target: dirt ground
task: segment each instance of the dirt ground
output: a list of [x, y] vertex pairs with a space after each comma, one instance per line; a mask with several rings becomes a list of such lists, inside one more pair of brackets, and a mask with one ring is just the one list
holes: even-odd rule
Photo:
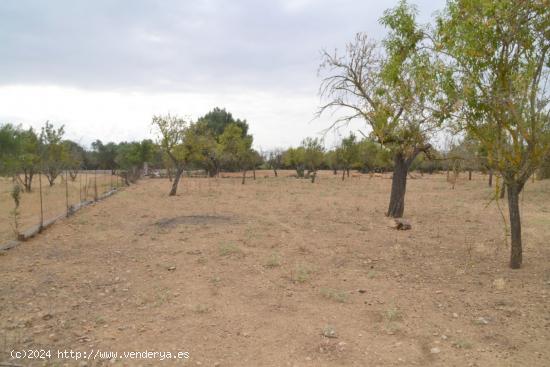
[[[529, 183], [521, 203], [523, 218], [524, 268], [510, 271], [500, 208], [506, 213], [505, 202], [491, 203], [485, 175], [476, 174], [471, 182], [462, 177], [452, 191], [443, 174], [416, 176], [408, 182], [405, 214], [414, 227], [408, 231], [390, 230], [385, 213], [391, 184], [388, 177], [355, 177], [343, 182], [324, 171], [316, 183], [259, 172], [257, 180], [241, 185], [238, 178], [204, 179], [183, 179], [178, 197], [168, 197], [169, 181], [161, 179], [146, 179], [106, 200], [86, 208], [0, 257], [0, 361], [21, 365], [74, 366], [160, 366], [164, 365], [241, 366], [544, 366], [550, 365], [550, 181]], [[10, 360], [12, 349], [119, 352], [117, 358], [77, 361], [68, 359]], [[127, 359], [120, 354], [133, 351], [189, 352], [189, 359]]]

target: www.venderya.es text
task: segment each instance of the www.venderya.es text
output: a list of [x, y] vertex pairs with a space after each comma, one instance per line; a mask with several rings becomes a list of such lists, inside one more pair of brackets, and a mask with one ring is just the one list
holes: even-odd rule
[[68, 359], [77, 361], [82, 360], [95, 360], [99, 359], [108, 360], [136, 359], [163, 360], [190, 359], [190, 354], [186, 351], [151, 351], [147, 350], [139, 351], [125, 351], [119, 352], [115, 351], [97, 350], [92, 349], [87, 351], [78, 351], [70, 349], [60, 350], [38, 349], [27, 349], [23, 350], [12, 350], [10, 353], [11, 358], [15, 360], [28, 359], [39, 360], [60, 359]]

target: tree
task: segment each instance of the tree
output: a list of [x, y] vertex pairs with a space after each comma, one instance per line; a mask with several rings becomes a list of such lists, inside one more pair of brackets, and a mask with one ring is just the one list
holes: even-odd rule
[[253, 149], [250, 149], [249, 154], [249, 161], [250, 167], [253, 171], [253, 179], [256, 180], [256, 170], [264, 164], [264, 160], [263, 155], [259, 152]]
[[333, 173], [333, 175], [337, 175], [337, 172], [340, 166], [340, 158], [339, 160], [337, 149], [333, 149], [328, 151], [325, 153], [325, 164]]
[[278, 170], [282, 167], [283, 163], [283, 149], [279, 148], [277, 148], [269, 152], [266, 158], [267, 165], [273, 170], [275, 177], [278, 177]]
[[6, 176], [14, 176], [17, 172], [18, 160], [18, 156], [20, 149], [21, 142], [19, 138], [20, 131], [20, 127], [9, 124], [4, 124], [0, 126], [0, 174]]
[[246, 120], [234, 119], [231, 113], [226, 111], [227, 110], [216, 107], [214, 109], [198, 119], [198, 123], [205, 123], [208, 128], [212, 131], [215, 136], [221, 136], [225, 130], [229, 125], [234, 124], [241, 128], [241, 133], [244, 138], [248, 133], [248, 125]]
[[296, 148], [290, 148], [285, 151], [283, 155], [283, 159], [284, 163], [287, 167], [291, 167], [296, 170], [297, 176], [299, 178], [303, 178], [305, 170], [305, 149], [302, 147], [298, 147]]
[[177, 188], [182, 174], [184, 170], [185, 166], [188, 162], [190, 155], [188, 150], [184, 143], [188, 127], [188, 122], [182, 118], [168, 114], [165, 116], [154, 116], [152, 120], [152, 124], [159, 134], [159, 139], [158, 143], [163, 151], [170, 159], [176, 170], [169, 195], [170, 196], [175, 196], [177, 192]]
[[227, 164], [233, 164], [243, 172], [242, 180], [242, 184], [245, 184], [246, 173], [247, 169], [252, 165], [253, 155], [251, 147], [252, 143], [252, 136], [248, 135], [243, 136], [241, 127], [236, 124], [229, 124], [219, 138], [219, 154], [223, 162]]
[[115, 173], [117, 166], [116, 160], [117, 154], [117, 144], [111, 142], [104, 144], [99, 139], [92, 143], [93, 155], [93, 159], [96, 167], [98, 168], [107, 170], [107, 169], [111, 170], [113, 175]]
[[64, 126], [61, 126], [55, 130], [55, 126], [47, 121], [41, 130], [40, 139], [42, 147], [42, 161], [44, 165], [45, 174], [49, 182], [50, 186], [53, 186], [57, 177], [66, 165], [67, 161], [67, 153], [65, 145], [63, 144]]
[[511, 238], [510, 268], [519, 269], [522, 263], [522, 245], [519, 195], [528, 179], [540, 165], [543, 158], [550, 148], [550, 140], [547, 133], [550, 129], [550, 115], [548, 91], [545, 87], [549, 77], [550, 21], [550, 9], [546, 0], [520, 1], [509, 0], [491, 1], [477, 1], [451, 0], [437, 20], [436, 44], [447, 64], [449, 77], [444, 80], [443, 87], [449, 98], [456, 106], [455, 120], [457, 128], [467, 131], [487, 150], [489, 164], [501, 174], [507, 187]]
[[396, 8], [386, 11], [380, 22], [389, 29], [389, 33], [381, 46], [369, 40], [365, 34], [357, 34], [355, 42], [348, 44], [345, 55], [324, 53], [324, 59], [320, 69], [328, 74], [321, 84], [320, 95], [329, 101], [320, 107], [319, 115], [327, 110], [342, 108], [351, 113], [335, 121], [332, 127], [359, 118], [364, 119], [370, 128], [372, 138], [391, 151], [394, 165], [390, 201], [387, 215], [391, 217], [403, 217], [408, 169], [419, 153], [429, 151], [431, 147], [429, 140], [430, 136], [439, 125], [440, 120], [433, 110], [436, 88], [434, 69], [431, 63], [430, 53], [423, 47], [424, 33], [416, 23], [415, 16], [416, 10], [402, 1]]
[[83, 167], [85, 156], [85, 150], [77, 143], [68, 139], [63, 142], [64, 148], [67, 154], [66, 157], [66, 167], [69, 171], [69, 174], [72, 181], [75, 181], [78, 171]]
[[388, 171], [392, 169], [392, 152], [378, 143], [370, 139], [364, 139], [358, 143], [359, 153], [359, 158], [363, 165], [363, 171], [370, 172], [378, 171], [379, 172]]
[[318, 168], [321, 166], [324, 160], [324, 147], [320, 139], [316, 138], [306, 137], [302, 142], [301, 146], [303, 149], [303, 158], [304, 166], [309, 170], [306, 176], [311, 178], [311, 182], [314, 183], [315, 181]]
[[210, 129], [205, 121], [200, 121], [190, 125], [186, 135], [189, 146], [192, 147], [192, 155], [190, 158], [191, 163], [197, 166], [205, 169], [209, 177], [213, 177], [219, 173], [220, 168], [220, 150], [218, 140], [213, 131]]
[[116, 164], [123, 170], [124, 170], [123, 175], [126, 185], [134, 182], [141, 176], [143, 164], [147, 162], [153, 157], [154, 145], [151, 140], [146, 139], [140, 142], [120, 143], [117, 150]]
[[23, 173], [23, 180], [22, 182], [26, 192], [32, 192], [32, 181], [35, 173], [39, 170], [40, 158], [40, 140], [32, 128], [19, 132], [19, 140], [18, 165], [18, 171]]
[[343, 139], [340, 145], [336, 150], [336, 158], [343, 170], [342, 175], [342, 182], [345, 178], [346, 172], [349, 178], [349, 172], [353, 164], [355, 164], [360, 158], [360, 153], [359, 146], [356, 141], [356, 136], [352, 133], [350, 133], [349, 137]]

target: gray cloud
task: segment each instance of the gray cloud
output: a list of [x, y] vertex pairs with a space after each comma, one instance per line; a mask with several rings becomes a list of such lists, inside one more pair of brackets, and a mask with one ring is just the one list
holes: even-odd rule
[[[377, 21], [383, 10], [396, 1], [306, 1], [302, 0], [256, 1], [250, 0], [232, 1], [210, 0], [197, 1], [109, 0], [82, 1], [68, 0], [5, 0], [0, 3], [1, 24], [0, 29], [0, 84], [56, 84], [90, 88], [152, 88], [158, 90], [196, 90], [207, 91], [212, 88], [259, 88], [307, 90], [317, 83], [316, 74], [320, 49], [340, 47], [358, 31], [367, 30], [375, 36], [381, 36], [382, 30]], [[428, 3], [423, 10], [432, 11]]]

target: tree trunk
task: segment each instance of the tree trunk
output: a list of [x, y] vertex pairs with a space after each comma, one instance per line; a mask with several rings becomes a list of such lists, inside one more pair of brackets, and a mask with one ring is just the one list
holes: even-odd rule
[[342, 170], [342, 181], [346, 180], [345, 179], [345, 170]]
[[314, 183], [316, 178], [316, 171], [312, 171], [314, 172], [310, 173], [311, 175], [311, 183]]
[[256, 171], [257, 170], [253, 169], [253, 180], [256, 180]]
[[492, 187], [493, 177], [493, 171], [491, 168], [489, 171], [489, 179], [488, 183], [489, 187]]
[[337, 175], [337, 170], [335, 167], [333, 170], [333, 175]]
[[277, 169], [273, 168], [275, 169], [273, 169], [275, 177], [278, 177]]
[[394, 158], [394, 170], [392, 180], [392, 184], [390, 200], [387, 216], [395, 218], [403, 217], [405, 200], [406, 186], [408, 171], [408, 165], [402, 154], [397, 154]]
[[24, 184], [25, 192], [31, 192], [32, 190], [32, 180], [34, 175], [34, 171], [32, 169], [30, 170], [25, 169], [24, 172]]
[[502, 199], [505, 197], [506, 187], [506, 183], [505, 185], [504, 181], [500, 189], [499, 198]]
[[508, 201], [511, 232], [511, 248], [510, 267], [513, 269], [519, 269], [522, 264], [522, 250], [521, 227], [521, 223], [519, 205], [519, 197], [520, 189], [517, 183], [511, 184], [508, 185]]
[[172, 186], [170, 191], [169, 196], [174, 196], [176, 195], [179, 182], [184, 170], [184, 168], [182, 167], [178, 167], [176, 171], [175, 175], [172, 182]]
[[470, 168], [468, 176], [468, 180], [471, 181], [472, 179], [472, 171]]
[[246, 170], [243, 170], [242, 181], [243, 186], [245, 184], [246, 174]]
[[350, 175], [350, 170], [348, 167], [346, 171], [347, 171], [347, 176], [349, 179]]

